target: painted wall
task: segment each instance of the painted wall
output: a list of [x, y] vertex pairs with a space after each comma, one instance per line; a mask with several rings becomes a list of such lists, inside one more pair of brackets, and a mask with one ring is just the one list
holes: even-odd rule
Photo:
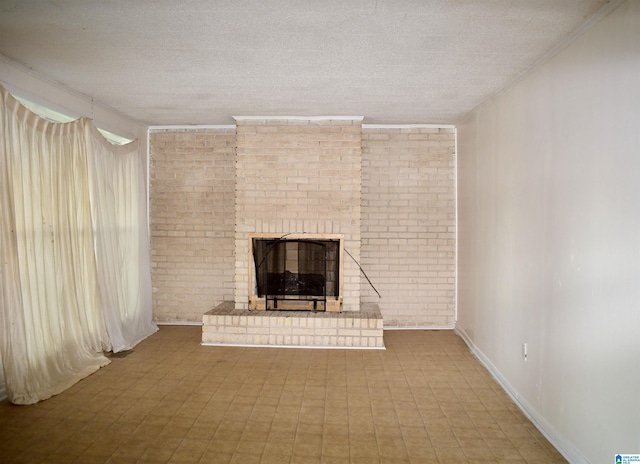
[[[571, 462], [613, 463], [615, 453], [640, 453], [640, 2], [628, 0], [539, 68], [490, 101], [473, 111], [458, 127], [459, 269], [457, 330], [516, 399]], [[522, 342], [528, 345], [526, 362], [522, 354]]]

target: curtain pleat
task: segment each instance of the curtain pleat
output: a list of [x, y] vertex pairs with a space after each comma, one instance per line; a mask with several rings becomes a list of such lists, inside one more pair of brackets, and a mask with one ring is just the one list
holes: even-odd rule
[[[102, 350], [128, 349], [157, 329], [151, 319], [149, 264], [146, 236], [146, 210], [141, 206], [140, 157], [136, 147], [109, 149], [108, 144], [86, 118], [63, 124], [46, 121], [25, 108], [1, 87], [0, 120], [0, 347], [8, 397], [15, 404], [31, 404], [59, 393], [109, 362]], [[112, 254], [119, 262], [106, 264]]]

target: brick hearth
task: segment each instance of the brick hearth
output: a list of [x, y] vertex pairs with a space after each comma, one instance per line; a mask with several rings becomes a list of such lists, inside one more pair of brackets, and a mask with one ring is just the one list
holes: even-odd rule
[[340, 313], [304, 311], [255, 311], [236, 309], [233, 301], [226, 301], [203, 314], [202, 345], [274, 346], [281, 347], [338, 348], [384, 349], [383, 334], [383, 321], [378, 305], [363, 305], [360, 311], [348, 311]]

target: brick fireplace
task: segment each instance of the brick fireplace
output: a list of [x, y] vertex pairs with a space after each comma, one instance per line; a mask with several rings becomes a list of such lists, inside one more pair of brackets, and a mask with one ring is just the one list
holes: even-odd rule
[[[362, 135], [361, 118], [294, 119], [236, 118], [235, 205], [235, 291], [233, 304], [225, 302], [205, 314], [203, 320], [203, 344], [223, 344], [383, 348], [382, 332], [383, 326], [379, 309], [374, 304], [361, 307], [359, 262], [361, 245]], [[298, 294], [288, 290], [266, 292], [258, 285], [264, 257], [256, 259], [254, 247], [260, 238], [269, 239], [271, 248], [286, 238], [293, 242], [320, 244], [337, 240], [339, 244], [339, 268], [321, 272], [315, 267], [310, 271], [298, 272], [297, 262], [276, 272], [266, 273], [263, 280], [273, 286], [284, 285], [281, 280], [295, 275], [298, 280], [296, 287], [307, 285], [321, 275], [331, 275], [337, 285], [328, 278], [329, 298], [314, 288]], [[335, 252], [330, 250], [328, 262], [335, 264]], [[352, 259], [345, 261], [343, 248]]]
[[[455, 130], [450, 127], [361, 125], [359, 119], [294, 119], [284, 120], [239, 118], [236, 125], [208, 127], [162, 127], [150, 129], [150, 214], [154, 319], [159, 323], [201, 323], [206, 312], [224, 303], [225, 333], [254, 331], [254, 339], [291, 340], [290, 326], [304, 326], [317, 342], [340, 336], [346, 343], [372, 321], [347, 319], [379, 304], [385, 327], [452, 327], [455, 316]], [[241, 311], [248, 311], [250, 292], [248, 246], [250, 233], [265, 233], [280, 236], [293, 231], [323, 234], [343, 234], [345, 239], [343, 320], [321, 320], [328, 315], [320, 311], [306, 311], [304, 318], [293, 318], [298, 311], [287, 311], [285, 317], [274, 311], [264, 311], [254, 328], [238, 325]], [[370, 286], [346, 251], [352, 253], [377, 289]], [[337, 326], [349, 326], [350, 333], [337, 335]], [[248, 188], [236, 194], [236, 184], [246, 183]], [[305, 170], [317, 170], [317, 175], [306, 177]], [[268, 197], [279, 197], [281, 201], [272, 205]], [[317, 331], [308, 328], [319, 324], [328, 324]]]

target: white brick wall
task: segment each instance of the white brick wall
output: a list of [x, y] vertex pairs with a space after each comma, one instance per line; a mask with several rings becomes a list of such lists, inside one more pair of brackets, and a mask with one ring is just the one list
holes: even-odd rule
[[216, 304], [233, 297], [234, 193], [235, 129], [201, 129], [181, 130], [171, 129], [150, 131], [150, 215], [154, 319], [159, 322], [191, 321], [201, 322], [203, 313]]
[[382, 296], [381, 300], [363, 278], [361, 294], [363, 302], [378, 302], [386, 326], [450, 327], [454, 325], [455, 257], [455, 241], [454, 128], [368, 128], [363, 129], [362, 218], [362, 266]]
[[359, 261], [383, 297], [380, 301], [349, 256], [345, 256], [345, 310], [359, 310], [361, 303], [378, 303], [387, 326], [453, 326], [455, 275], [454, 129], [444, 128], [362, 128], [360, 121], [264, 120], [239, 120], [236, 129], [152, 130], [150, 144], [152, 278], [154, 287], [154, 317], [158, 322], [185, 321], [201, 322], [203, 313], [225, 300], [234, 300], [241, 309], [248, 299], [248, 232], [295, 233], [345, 233], [345, 247]]

